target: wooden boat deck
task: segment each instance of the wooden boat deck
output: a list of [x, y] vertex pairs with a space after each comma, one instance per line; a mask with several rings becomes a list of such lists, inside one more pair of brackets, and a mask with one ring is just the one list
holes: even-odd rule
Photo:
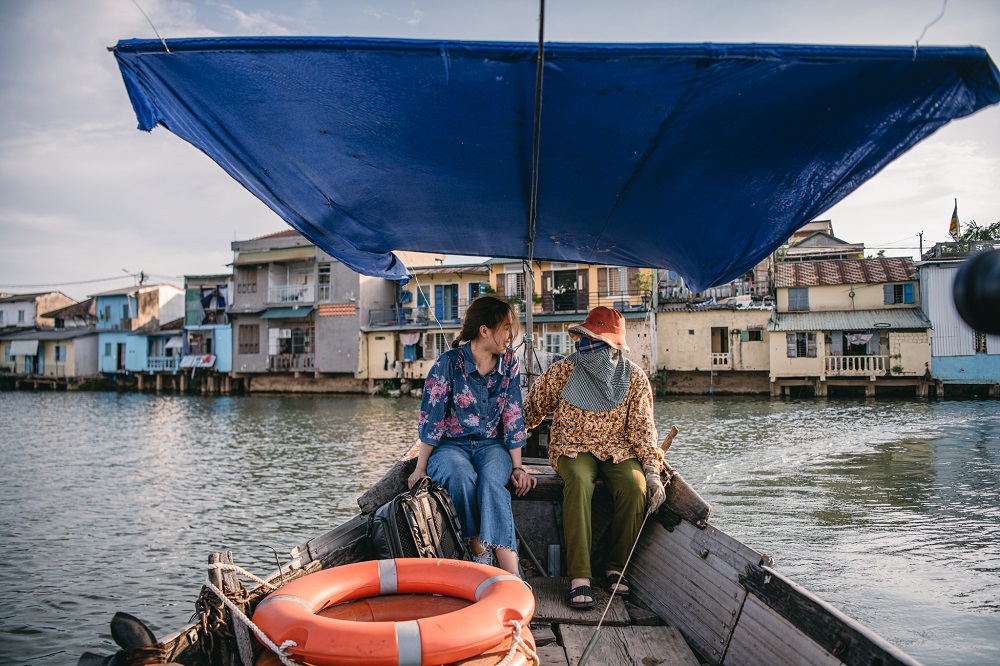
[[[699, 662], [679, 631], [668, 626], [649, 626], [635, 622], [648, 622], [649, 615], [634, 605], [632, 613], [626, 603], [616, 596], [613, 600], [601, 628], [601, 635], [587, 663], [595, 665], [678, 666], [698, 666]], [[566, 666], [578, 664], [588, 643], [593, 635], [610, 595], [607, 591], [595, 589], [595, 607], [582, 610], [569, 608], [564, 601], [569, 582], [566, 577], [537, 578], [530, 578], [536, 601], [536, 609], [532, 624], [541, 663], [545, 665]], [[634, 621], [633, 612], [638, 616]]]

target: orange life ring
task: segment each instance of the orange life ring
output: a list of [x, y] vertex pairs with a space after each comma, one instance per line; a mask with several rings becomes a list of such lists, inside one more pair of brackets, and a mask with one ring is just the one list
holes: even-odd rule
[[[292, 582], [271, 594], [257, 606], [252, 620], [276, 645], [291, 640], [297, 644], [286, 649], [296, 660], [319, 666], [355, 665], [362, 666], [430, 666], [458, 661], [481, 654], [509, 639], [512, 619], [526, 629], [534, 611], [534, 598], [529, 588], [517, 577], [497, 568], [460, 560], [425, 558], [401, 558], [393, 560], [365, 561], [324, 570]], [[435, 594], [474, 602], [464, 608], [416, 619], [360, 622], [317, 615], [322, 610], [337, 603], [392, 594]]]

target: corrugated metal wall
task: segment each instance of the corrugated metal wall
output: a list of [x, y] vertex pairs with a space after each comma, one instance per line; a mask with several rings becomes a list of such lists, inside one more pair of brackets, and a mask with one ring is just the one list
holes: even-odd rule
[[[959, 356], [968, 356], [975, 355], [975, 333], [961, 318], [954, 304], [953, 285], [956, 273], [962, 262], [956, 261], [948, 265], [932, 264], [919, 267], [921, 298], [921, 308], [932, 323], [931, 338], [932, 357]], [[991, 355], [1000, 354], [1000, 336], [989, 335], [987, 339], [987, 353]]]

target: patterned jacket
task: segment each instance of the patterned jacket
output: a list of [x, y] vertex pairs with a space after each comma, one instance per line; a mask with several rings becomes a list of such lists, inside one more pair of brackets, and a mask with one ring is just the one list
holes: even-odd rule
[[547, 414], [554, 412], [549, 448], [549, 461], [555, 469], [560, 456], [574, 457], [581, 452], [590, 452], [600, 459], [618, 463], [634, 457], [643, 465], [662, 470], [664, 462], [653, 417], [652, 391], [648, 379], [642, 370], [634, 364], [625, 398], [619, 406], [604, 412], [587, 411], [570, 404], [560, 397], [575, 364], [567, 359], [557, 362], [548, 368], [532, 386], [524, 404], [524, 421], [527, 428], [536, 427]]

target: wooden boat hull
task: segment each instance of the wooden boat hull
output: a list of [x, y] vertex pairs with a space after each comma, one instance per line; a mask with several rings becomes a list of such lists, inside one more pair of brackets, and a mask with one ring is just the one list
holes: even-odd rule
[[[662, 625], [655, 633], [679, 633], [698, 659], [694, 662], [678, 659], [662, 663], [704, 663], [721, 666], [735, 665], [788, 666], [847, 664], [919, 665], [916, 660], [773, 569], [772, 560], [707, 523], [710, 507], [681, 479], [669, 494], [665, 507], [645, 526], [628, 573], [634, 585], [633, 603], [652, 612], [648, 615]], [[358, 500], [362, 513], [330, 531], [293, 549], [291, 561], [267, 581], [277, 587], [312, 572], [370, 558], [367, 536], [367, 514], [402, 490], [415, 462], [409, 453]], [[542, 567], [548, 544], [559, 543], [561, 482], [544, 460], [532, 459], [525, 466], [541, 480], [532, 494], [513, 500], [515, 520], [522, 543], [522, 561], [527, 551]], [[212, 655], [204, 654], [204, 629], [192, 625], [160, 642], [167, 660], [185, 664], [239, 663], [236, 641], [214, 637]], [[594, 497], [594, 542], [597, 549], [611, 518], [607, 498], [600, 487]], [[560, 654], [556, 663], [579, 654], [578, 640], [570, 638], [574, 631], [565, 619], [564, 648], [539, 654]], [[268, 592], [261, 585], [244, 594], [243, 610], [250, 612]], [[213, 572], [215, 584], [230, 591], [241, 589], [234, 573]], [[241, 623], [231, 628], [236, 638], [260, 647]], [[230, 553], [214, 554], [210, 561], [231, 561]], [[208, 593], [202, 597], [206, 605], [219, 606]], [[535, 596], [546, 586], [539, 580]]]

